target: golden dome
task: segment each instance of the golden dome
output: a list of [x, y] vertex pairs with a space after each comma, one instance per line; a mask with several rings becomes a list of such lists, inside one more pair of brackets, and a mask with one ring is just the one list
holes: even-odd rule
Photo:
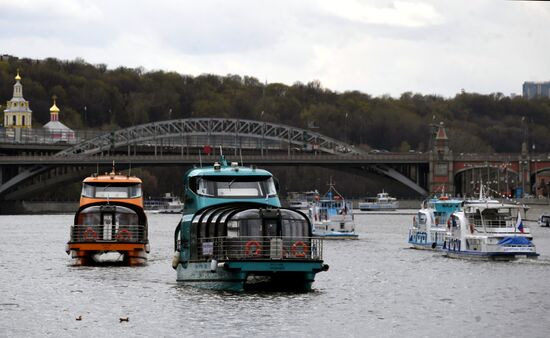
[[19, 68], [17, 71], [17, 76], [16, 74], [15, 79], [16, 81], [20, 81], [21, 79], [19, 72]]
[[56, 105], [56, 99], [52, 100], [54, 101], [52, 107], [50, 108], [50, 112], [54, 113], [58, 113], [60, 110]]

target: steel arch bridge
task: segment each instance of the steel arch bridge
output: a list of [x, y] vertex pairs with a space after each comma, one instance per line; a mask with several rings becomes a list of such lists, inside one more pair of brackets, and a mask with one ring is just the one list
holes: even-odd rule
[[[127, 148], [127, 155], [131, 156], [131, 147], [154, 145], [155, 150], [160, 141], [161, 152], [163, 146], [170, 145], [181, 146], [182, 156], [184, 147], [200, 148], [215, 140], [225, 148], [261, 150], [263, 155], [264, 147], [281, 151], [286, 150], [290, 153], [293, 148], [313, 150], [317, 152], [335, 155], [343, 155], [362, 154], [363, 152], [345, 143], [315, 132], [282, 124], [259, 121], [227, 118], [192, 118], [162, 121], [145, 124], [110, 132], [85, 140], [55, 154], [56, 157], [84, 157], [113, 152], [121, 153], [123, 148]], [[23, 169], [15, 176], [0, 185], [0, 196], [32, 178], [47, 172], [55, 166], [39, 164]]]
[[338, 154], [359, 154], [363, 152], [348, 144], [315, 132], [282, 124], [251, 120], [224, 118], [190, 118], [186, 119], [170, 120], [150, 123], [106, 133], [82, 142], [58, 153], [58, 156], [81, 154], [86, 155], [91, 155], [120, 148], [146, 144], [150, 141], [169, 140], [170, 144], [185, 145], [198, 147], [207, 144], [215, 138], [225, 147], [263, 149], [269, 143], [278, 145], [279, 150], [296, 148], [314, 150], [321, 153]]

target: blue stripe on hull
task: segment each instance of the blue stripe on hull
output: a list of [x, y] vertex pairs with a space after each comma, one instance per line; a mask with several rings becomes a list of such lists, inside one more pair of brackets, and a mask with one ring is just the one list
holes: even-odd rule
[[468, 251], [456, 251], [448, 250], [444, 252], [448, 257], [461, 258], [484, 259], [493, 259], [497, 260], [500, 259], [505, 260], [509, 260], [514, 259], [518, 257], [525, 256], [531, 258], [535, 258], [539, 256], [539, 254], [534, 252], [490, 252]]
[[432, 250], [437, 251], [442, 249], [442, 243], [438, 244], [436, 243], [435, 249], [433, 246], [433, 243], [424, 243], [426, 242], [421, 243], [412, 241], [409, 241], [407, 242], [413, 246], [413, 248], [428, 250]]

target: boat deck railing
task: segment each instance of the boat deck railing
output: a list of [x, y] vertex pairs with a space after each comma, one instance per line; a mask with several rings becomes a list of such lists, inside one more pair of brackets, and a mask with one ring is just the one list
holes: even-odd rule
[[486, 228], [501, 228], [514, 227], [515, 225], [515, 220], [514, 220], [510, 218], [490, 219], [483, 219], [483, 223], [482, 220], [478, 218], [473, 219], [475, 218], [470, 217], [469, 219], [469, 223], [474, 225], [476, 228], [479, 227], [483, 227], [484, 224]]
[[319, 238], [305, 237], [284, 237], [262, 236], [254, 236], [252, 237], [215, 237], [199, 239], [198, 248], [198, 256], [206, 260], [211, 259], [223, 260], [232, 259], [239, 259], [248, 260], [253, 259], [264, 260], [268, 259], [287, 260], [318, 260], [322, 259], [323, 247], [323, 240]]
[[72, 225], [70, 233], [70, 242], [74, 243], [85, 242], [87, 243], [92, 242], [125, 243], [143, 243], [147, 241], [147, 229], [145, 225]]

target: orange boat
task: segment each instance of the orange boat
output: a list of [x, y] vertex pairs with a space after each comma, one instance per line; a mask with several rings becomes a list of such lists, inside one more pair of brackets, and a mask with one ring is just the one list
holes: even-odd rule
[[91, 265], [97, 263], [112, 261], [121, 261], [128, 265], [138, 265], [146, 262], [149, 248], [147, 219], [143, 207], [142, 182], [138, 177], [120, 174], [116, 174], [113, 165], [113, 171], [104, 175], [95, 174], [84, 179], [80, 201], [80, 206], [75, 215], [74, 224], [71, 228], [70, 239], [67, 245], [66, 252], [76, 259], [76, 265]]

